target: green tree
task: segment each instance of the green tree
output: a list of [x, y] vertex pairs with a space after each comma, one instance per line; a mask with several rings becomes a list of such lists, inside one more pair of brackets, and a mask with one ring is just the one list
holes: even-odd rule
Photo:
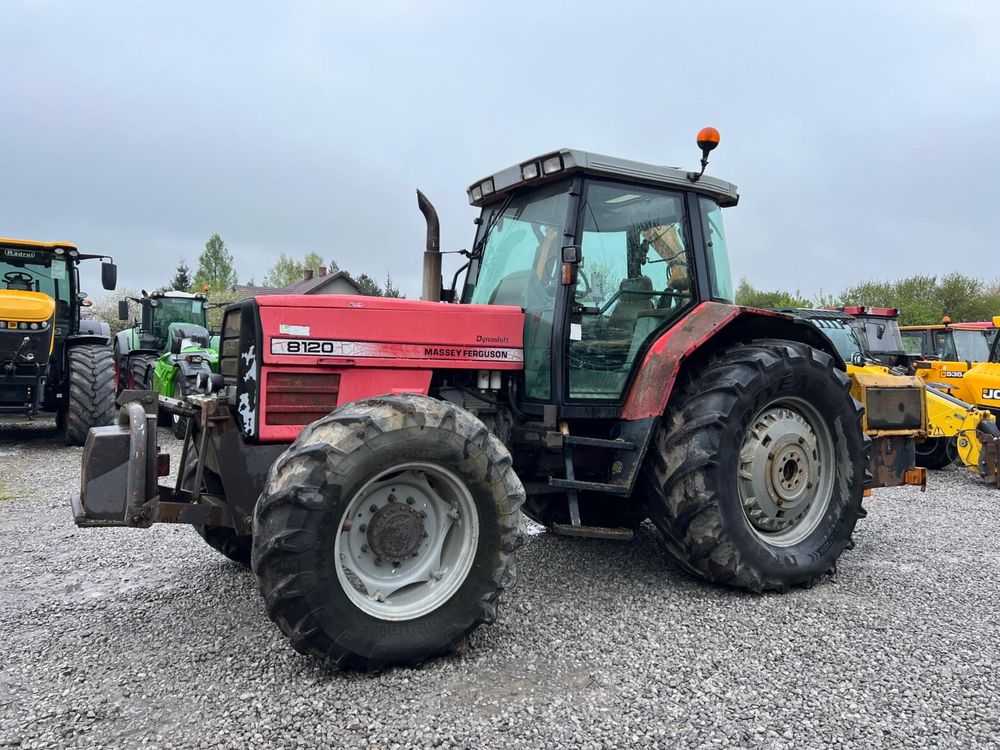
[[264, 283], [269, 286], [276, 287], [283, 287], [302, 279], [303, 271], [301, 263], [289, 257], [285, 253], [281, 253], [278, 259], [267, 272], [264, 279]]
[[813, 307], [813, 301], [802, 296], [798, 289], [793, 293], [779, 290], [769, 291], [757, 289], [744, 277], [740, 281], [735, 294], [735, 300], [737, 304], [761, 308]]
[[391, 276], [388, 272], [387, 274], [382, 296], [389, 298], [403, 298], [405, 297], [396, 286], [392, 282]]
[[375, 281], [371, 277], [364, 273], [363, 273], [354, 278], [361, 289], [362, 295], [369, 296], [383, 296], [383, 291]]
[[[267, 286], [283, 287], [303, 280], [305, 271], [310, 270], [317, 275], [324, 264], [322, 256], [315, 252], [308, 252], [300, 262], [282, 253], [267, 273], [264, 281]], [[336, 273], [340, 268], [335, 261], [331, 260], [329, 264], [325, 266], [328, 273]]]
[[843, 303], [848, 304], [894, 307], [900, 309], [900, 321], [902, 325], [938, 324], [944, 316], [949, 316], [954, 322], [965, 321], [990, 320], [994, 314], [1000, 313], [1000, 290], [996, 283], [989, 286], [979, 279], [954, 272], [940, 278], [928, 275], [916, 275], [893, 281], [879, 281], [871, 280], [859, 283], [845, 290], [841, 296]]
[[213, 234], [206, 243], [205, 248], [199, 258], [198, 269], [195, 275], [195, 287], [200, 289], [204, 286], [208, 286], [210, 291], [221, 291], [230, 289], [238, 282], [233, 257], [218, 234]]
[[175, 274], [168, 287], [170, 289], [178, 291], [190, 291], [193, 283], [190, 273], [190, 269], [182, 257], [176, 268]]

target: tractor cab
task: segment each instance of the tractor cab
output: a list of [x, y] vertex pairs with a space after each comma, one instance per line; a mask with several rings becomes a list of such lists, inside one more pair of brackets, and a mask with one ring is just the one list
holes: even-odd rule
[[465, 283], [458, 296], [462, 303], [514, 306], [524, 309], [524, 406], [557, 401], [570, 413], [610, 414], [625, 396], [634, 373], [652, 341], [704, 300], [734, 301], [721, 209], [739, 202], [735, 185], [675, 168], [640, 163], [565, 148], [515, 165], [476, 182], [468, 189], [469, 202], [481, 210]]
[[[141, 305], [141, 320], [136, 333], [138, 348], [160, 351], [167, 349], [171, 325], [176, 323], [189, 324], [207, 329], [206, 295], [201, 293], [196, 294], [174, 291], [154, 291], [150, 295], [131, 300]], [[126, 310], [123, 320], [129, 318]]]
[[887, 366], [909, 367], [910, 363], [918, 351], [912, 351], [912, 345], [903, 338], [898, 324], [899, 310], [895, 308], [864, 306], [847, 306], [833, 308], [854, 318], [864, 330], [871, 355], [881, 363]]
[[196, 338], [210, 340], [207, 327], [207, 294], [157, 290], [140, 298], [128, 298], [119, 302], [119, 318], [127, 321], [129, 317], [129, 301], [139, 304], [141, 309], [141, 317], [133, 322], [133, 327], [117, 333], [114, 343], [115, 372], [118, 392], [127, 387], [151, 387], [155, 360], [165, 353], [172, 352], [180, 342], [180, 338], [175, 342], [176, 335], [172, 335], [178, 325], [197, 330]]

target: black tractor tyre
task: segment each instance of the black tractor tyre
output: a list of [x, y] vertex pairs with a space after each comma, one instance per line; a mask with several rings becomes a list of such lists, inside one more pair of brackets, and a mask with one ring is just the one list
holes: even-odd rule
[[917, 466], [933, 470], [939, 470], [947, 467], [955, 461], [957, 454], [957, 449], [954, 445], [954, 438], [941, 437], [943, 438], [931, 438], [918, 442], [915, 447]]
[[66, 408], [56, 421], [62, 428], [65, 442], [70, 445], [84, 445], [90, 428], [111, 424], [115, 418], [115, 396], [113, 355], [109, 347], [102, 344], [82, 344], [70, 348], [67, 357], [67, 371], [68, 383]]
[[[642, 475], [650, 517], [662, 534], [666, 547], [687, 571], [711, 581], [754, 591], [784, 591], [795, 585], [809, 585], [834, 568], [839, 557], [851, 544], [856, 521], [863, 516], [862, 502], [871, 443], [861, 430], [862, 407], [850, 394], [850, 381], [827, 354], [797, 342], [767, 340], [728, 348], [680, 382], [651, 446]], [[794, 430], [768, 444], [776, 424], [806, 425], [814, 438], [794, 439]], [[782, 504], [796, 502], [775, 492], [806, 492], [812, 490], [812, 495], [797, 494], [800, 503], [812, 497], [791, 519], [783, 516]], [[811, 473], [783, 472], [785, 465], [778, 462], [796, 454]], [[773, 520], [762, 513], [768, 501], [779, 499]], [[767, 528], [765, 524], [788, 522], [791, 529]], [[768, 487], [768, 493], [749, 493], [749, 482], [753, 488]], [[785, 480], [793, 489], [772, 489]]]
[[[208, 545], [229, 559], [245, 567], [250, 567], [253, 538], [251, 535], [240, 535], [233, 527], [194, 525], [194, 529]], [[197, 459], [197, 449], [193, 444], [189, 449], [187, 462], [183, 470], [182, 489], [193, 490]], [[222, 497], [224, 493], [220, 478], [215, 473], [206, 468], [203, 473], [201, 491]]]
[[[300, 653], [314, 655], [333, 667], [376, 671], [393, 664], [417, 664], [453, 648], [480, 624], [494, 622], [500, 595], [515, 579], [515, 550], [523, 543], [518, 517], [525, 495], [506, 448], [474, 415], [452, 404], [420, 395], [387, 395], [346, 404], [307, 427], [273, 465], [255, 512], [253, 563], [268, 614]], [[454, 579], [454, 593], [418, 614], [394, 618], [365, 610], [356, 600], [383, 601], [358, 579], [358, 584], [336, 565], [338, 544], [351, 549], [353, 532], [365, 532], [359, 517], [376, 508], [366, 488], [402, 481], [405, 467], [417, 464], [447, 472], [460, 483], [474, 519], [463, 514], [458, 536], [460, 547], [467, 550], [468, 571]], [[401, 516], [406, 514], [401, 492], [398, 501], [391, 496], [381, 511], [394, 506]], [[434, 589], [430, 583], [416, 583], [418, 597]], [[478, 534], [470, 544], [471, 531], [478, 523]], [[349, 518], [358, 502], [363, 511]], [[420, 552], [413, 552], [414, 564], [420, 564]], [[367, 521], [375, 526], [376, 514]]]
[[[188, 418], [178, 416], [170, 413], [166, 415], [170, 420], [174, 436], [179, 439], [183, 439], [185, 435], [187, 426]], [[174, 399], [182, 399], [187, 395], [189, 390], [188, 385], [179, 371], [175, 377], [173, 395]]]
[[155, 358], [150, 355], [135, 355], [130, 358], [129, 366], [131, 377], [130, 376], [131, 387], [137, 390], [149, 390], [153, 388], [152, 375], [155, 362]]

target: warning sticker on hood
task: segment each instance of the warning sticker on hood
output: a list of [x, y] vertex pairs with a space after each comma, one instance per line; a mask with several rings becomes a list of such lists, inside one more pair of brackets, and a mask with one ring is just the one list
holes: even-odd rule
[[297, 336], [310, 336], [310, 326], [302, 325], [280, 324], [279, 327], [279, 332], [282, 334]]

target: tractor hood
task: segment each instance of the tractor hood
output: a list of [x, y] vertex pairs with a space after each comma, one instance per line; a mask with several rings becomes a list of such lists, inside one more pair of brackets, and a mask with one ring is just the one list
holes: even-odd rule
[[51, 321], [55, 310], [55, 301], [47, 295], [38, 292], [0, 289], [0, 321], [19, 323], [39, 323]]
[[451, 304], [390, 298], [340, 295], [276, 295], [257, 297], [264, 339], [264, 361], [314, 365], [319, 360], [349, 360], [357, 366], [386, 367], [523, 369], [522, 346], [524, 315], [518, 307]]

